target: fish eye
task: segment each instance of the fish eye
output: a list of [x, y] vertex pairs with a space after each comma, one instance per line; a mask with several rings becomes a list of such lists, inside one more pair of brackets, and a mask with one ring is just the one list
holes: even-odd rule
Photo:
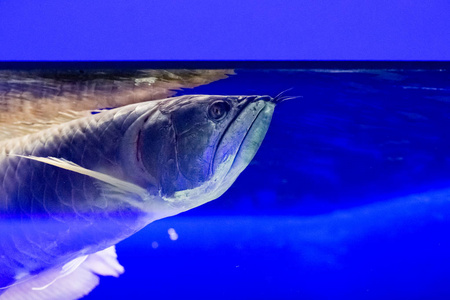
[[231, 109], [230, 105], [224, 101], [219, 100], [211, 104], [208, 109], [208, 114], [211, 120], [215, 121], [219, 121], [223, 119]]

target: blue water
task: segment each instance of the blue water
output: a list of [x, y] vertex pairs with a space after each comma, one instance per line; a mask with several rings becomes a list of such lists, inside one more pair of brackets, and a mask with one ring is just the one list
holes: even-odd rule
[[[85, 299], [238, 299], [448, 299], [450, 295], [450, 196], [450, 72], [441, 70], [367, 71], [236, 70], [236, 76], [194, 89], [179, 91], [179, 94], [276, 94], [291, 88], [286, 94], [303, 97], [278, 104], [265, 140], [251, 165], [244, 171], [233, 186], [219, 199], [180, 215], [155, 222], [117, 246], [118, 257], [126, 272], [118, 278], [101, 278], [101, 284]], [[179, 238], [173, 241], [168, 233], [169, 228], [174, 228]]]

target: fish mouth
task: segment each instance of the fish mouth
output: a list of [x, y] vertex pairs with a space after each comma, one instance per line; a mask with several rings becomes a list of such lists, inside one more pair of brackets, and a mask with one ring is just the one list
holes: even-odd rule
[[240, 146], [229, 171], [227, 176], [237, 177], [248, 165], [254, 157], [260, 147], [269, 127], [274, 110], [275, 104], [272, 102], [266, 102], [264, 108], [260, 110], [256, 117], [253, 121], [247, 133], [241, 142]]
[[248, 103], [230, 124], [224, 133], [214, 155], [213, 168], [213, 176], [217, 178], [229, 178], [230, 186], [240, 173], [241, 173], [254, 157], [264, 138], [270, 124], [275, 105], [271, 97], [257, 97]]

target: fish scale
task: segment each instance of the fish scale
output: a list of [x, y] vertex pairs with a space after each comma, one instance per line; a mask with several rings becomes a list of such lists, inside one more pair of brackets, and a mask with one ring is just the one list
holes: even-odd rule
[[[138, 221], [133, 225], [121, 226], [131, 220], [126, 216], [122, 217], [113, 211], [122, 209], [126, 204], [111, 203], [96, 205], [96, 199], [106, 200], [101, 195], [92, 178], [21, 157], [14, 156], [10, 154], [31, 155], [46, 157], [50, 156], [64, 158], [83, 166], [94, 169], [96, 165], [111, 166], [117, 165], [118, 149], [117, 141], [123, 136], [125, 128], [120, 124], [116, 125], [113, 121], [120, 121], [124, 118], [115, 119], [111, 116], [114, 112], [107, 111], [92, 118], [73, 121], [39, 133], [0, 143], [0, 179], [3, 184], [0, 188], [0, 195], [6, 195], [0, 200], [4, 203], [0, 212], [2, 219], [7, 218], [16, 223], [21, 230], [10, 234], [16, 251], [10, 251], [4, 247], [0, 247], [0, 255], [5, 255], [0, 264], [0, 269], [11, 269], [11, 265], [20, 268], [28, 269], [30, 273], [37, 272], [41, 269], [64, 263], [82, 252], [92, 253], [98, 251], [103, 245], [98, 244], [97, 234], [101, 234], [103, 238], [109, 234], [108, 244], [113, 244], [143, 227]], [[37, 244], [51, 245], [44, 250], [35, 248]], [[93, 218], [100, 219], [101, 226], [94, 226]], [[141, 215], [140, 211], [132, 211], [136, 215]], [[54, 244], [49, 242], [53, 240], [61, 241]], [[3, 287], [10, 283], [0, 282]], [[40, 232], [35, 228], [46, 228]], [[134, 210], [130, 206], [126, 210]], [[83, 242], [77, 243], [80, 238]], [[114, 222], [108, 221], [114, 218]], [[68, 246], [64, 247], [65, 242]]]

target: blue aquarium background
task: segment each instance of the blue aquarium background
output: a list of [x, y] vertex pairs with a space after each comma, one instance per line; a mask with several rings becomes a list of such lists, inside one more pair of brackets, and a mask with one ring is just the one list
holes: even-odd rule
[[250, 166], [243, 172], [232, 187], [220, 198], [183, 214], [154, 222], [138, 233], [117, 245], [118, 258], [126, 272], [118, 278], [102, 278], [100, 285], [85, 299], [393, 299], [448, 299], [450, 295], [450, 201], [450, 71], [437, 69], [413, 70], [294, 70], [236, 69], [236, 74], [226, 79], [192, 89], [181, 90], [177, 94], [266, 94], [274, 96], [280, 93], [301, 97], [278, 104], [264, 142]]

